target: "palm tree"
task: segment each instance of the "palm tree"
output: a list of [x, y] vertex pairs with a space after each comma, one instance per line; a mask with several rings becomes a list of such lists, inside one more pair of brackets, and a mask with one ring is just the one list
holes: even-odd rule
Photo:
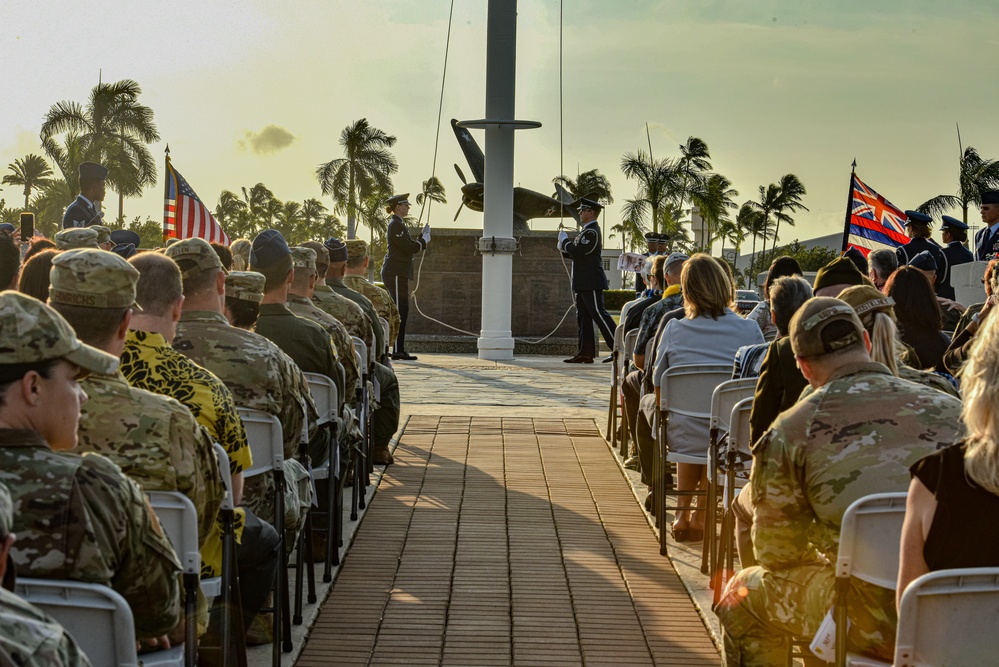
[[925, 202], [918, 207], [918, 211], [931, 215], [939, 215], [953, 208], [962, 208], [963, 223], [968, 224], [968, 210], [971, 205], [980, 206], [982, 192], [999, 188], [999, 161], [981, 158], [975, 149], [969, 146], [962, 154], [959, 164], [959, 181], [957, 195], [939, 195]]
[[[733, 188], [731, 181], [722, 175], [716, 173], [709, 176], [690, 192], [691, 207], [698, 211], [702, 221], [702, 244], [709, 254], [713, 241], [713, 229], [729, 219], [728, 210], [738, 208], [733, 198], [738, 196], [738, 191]], [[703, 224], [707, 225], [707, 236], [704, 236]]]
[[254, 223], [261, 226], [265, 224], [265, 220], [269, 222], [268, 210], [275, 199], [273, 192], [262, 183], [259, 183], [248, 189], [244, 187], [241, 188], [246, 209], [250, 217]]
[[[388, 223], [384, 209], [386, 199], [392, 195], [387, 191], [376, 191], [361, 200], [358, 211], [361, 222], [370, 230], [369, 246], [372, 250], [383, 245]], [[368, 279], [373, 281], [374, 271], [374, 263], [370, 262], [368, 269]], [[405, 223], [412, 223], [412, 218], [407, 216]], [[379, 242], [376, 247], [376, 238]]]
[[[682, 209], [685, 201], [692, 201], [694, 192], [702, 187], [706, 176], [706, 172], [711, 170], [710, 156], [708, 146], [702, 139], [690, 136], [685, 143], [679, 146], [681, 154], [678, 164], [682, 177], [682, 183], [678, 195], [680, 199], [678, 203]], [[704, 244], [704, 225], [705, 221], [702, 216], [701, 240]], [[711, 244], [705, 244], [708, 248]]]
[[214, 212], [214, 216], [219, 223], [224, 227], [238, 221], [239, 215], [247, 210], [247, 203], [239, 198], [239, 196], [228, 190], [223, 190], [220, 194], [219, 199]]
[[420, 212], [417, 224], [422, 221], [423, 207], [425, 202], [434, 202], [442, 204], [446, 204], [446, 194], [445, 189], [442, 183], [435, 175], [429, 179], [422, 182], [421, 192], [416, 195], [416, 204], [421, 206]]
[[595, 197], [595, 200], [604, 205], [612, 204], [614, 200], [611, 194], [611, 185], [609, 179], [596, 168], [577, 174], [576, 180], [564, 175], [557, 176], [553, 179], [553, 183], [562, 185], [566, 190], [576, 198], [585, 197]]
[[[778, 185], [773, 183], [765, 187], [759, 185], [759, 201], [751, 201], [747, 202], [760, 214], [760, 220], [757, 221], [762, 230], [761, 235], [763, 238], [763, 246], [761, 253], [765, 258], [766, 254], [766, 239], [773, 236], [770, 231], [770, 216], [777, 208], [780, 197], [780, 189]], [[755, 242], [754, 245], [754, 256], [751, 266], [756, 266], [758, 258], [755, 253]]]
[[621, 168], [626, 178], [638, 180], [638, 191], [635, 198], [627, 201], [623, 214], [624, 218], [643, 220], [651, 213], [653, 233], [658, 232], [661, 212], [670, 202], [677, 200], [677, 192], [682, 188], [681, 175], [677, 163], [667, 158], [655, 159], [640, 150], [635, 153], [627, 153], [622, 159]]
[[324, 195], [331, 195], [336, 202], [335, 210], [347, 214], [347, 238], [355, 238], [360, 202], [375, 192], [392, 192], [391, 175], [398, 171], [398, 163], [389, 150], [396, 142], [396, 138], [370, 125], [365, 117], [342, 129], [339, 142], [346, 156], [320, 165], [315, 172]]
[[36, 213], [35, 228], [51, 238], [60, 228], [62, 220], [66, 207], [75, 199], [78, 189], [73, 189], [65, 179], [60, 178], [54, 180], [35, 194], [30, 203], [30, 209]]
[[28, 209], [30, 196], [33, 190], [46, 186], [52, 181], [49, 177], [53, 175], [53, 171], [47, 162], [40, 155], [30, 154], [22, 158], [16, 160], [7, 167], [12, 173], [4, 176], [1, 180], [3, 184], [23, 186], [24, 200], [24, 208]]
[[[736, 225], [750, 235], [753, 240], [752, 255], [748, 272], [753, 276], [753, 269], [757, 264], [756, 243], [758, 237], [762, 238], [764, 246], [770, 234], [767, 217], [760, 207], [761, 205], [757, 202], [750, 200], [742, 204], [736, 217]], [[761, 196], [763, 189], [761, 185]]]
[[307, 239], [301, 239], [302, 206], [299, 202], [289, 201], [282, 204], [278, 201], [279, 207], [275, 215], [274, 228], [278, 230], [290, 245], [294, 245]]
[[137, 102], [142, 90], [137, 82], [127, 79], [114, 83], [101, 83], [93, 88], [86, 107], [76, 102], [66, 101], [58, 102], [50, 108], [42, 125], [41, 136], [44, 145], [46, 140], [65, 133], [79, 136], [83, 143], [85, 159], [100, 162], [109, 169], [107, 181], [119, 196], [119, 220], [123, 217], [123, 197], [138, 195], [144, 187], [156, 183], [156, 164], [147, 145], [161, 139], [154, 123], [152, 109]]
[[741, 251], [741, 245], [744, 241], [747, 233], [745, 229], [739, 225], [738, 218], [734, 220], [727, 218], [719, 222], [718, 230], [718, 236], [722, 241], [724, 250], [725, 242], [730, 242], [734, 248], [733, 272], [737, 272], [737, 263], [738, 257]]
[[794, 220], [789, 214], [802, 210], [809, 210], [801, 201], [806, 192], [805, 188], [796, 175], [788, 173], [782, 176], [777, 186], [780, 192], [774, 211], [776, 223], [773, 243], [775, 247], [778, 240], [779, 226], [782, 221], [791, 226], [795, 225]]
[[320, 222], [329, 211], [322, 202], [314, 198], [310, 198], [303, 201], [301, 212], [302, 222], [306, 229], [309, 234], [314, 223]]

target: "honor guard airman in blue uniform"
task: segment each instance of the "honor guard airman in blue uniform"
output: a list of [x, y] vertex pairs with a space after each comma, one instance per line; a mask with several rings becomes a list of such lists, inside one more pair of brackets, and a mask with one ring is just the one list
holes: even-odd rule
[[951, 277], [951, 270], [954, 266], [975, 261], [974, 254], [964, 245], [967, 241], [967, 235], [968, 225], [957, 219], [946, 215], [942, 217], [941, 232], [944, 245], [942, 251], [948, 261], [948, 266], [946, 278], [949, 294], [943, 294], [944, 297], [952, 300], [956, 298]]
[[596, 219], [603, 207], [598, 202], [582, 197], [579, 206], [579, 218], [582, 228], [574, 240], [570, 240], [564, 231], [559, 233], [558, 248], [564, 256], [572, 260], [571, 286], [575, 294], [576, 319], [579, 330], [579, 345], [577, 354], [564, 362], [569, 363], [592, 363], [596, 354], [596, 344], [593, 332], [593, 323], [597, 324], [608, 347], [613, 350], [615, 323], [604, 307], [603, 292], [609, 286], [602, 266], [601, 249], [601, 233]]
[[62, 223], [62, 228], [85, 227], [102, 224], [103, 213], [97, 209], [95, 202], [103, 201], [106, 189], [105, 182], [108, 172], [107, 168], [99, 164], [88, 162], [80, 163], [78, 168], [80, 187], [80, 193], [74, 202], [66, 209]]
[[429, 224], [425, 225], [420, 236], [413, 240], [404, 221], [410, 207], [408, 193], [392, 196], [387, 201], [386, 211], [391, 214], [386, 231], [387, 249], [381, 272], [383, 283], [398, 308], [401, 322], [392, 357], [397, 360], [413, 360], [417, 358], [405, 351], [405, 335], [409, 309], [409, 294], [408, 283], [413, 277], [413, 258], [415, 254], [425, 249], [430, 241], [431, 234]]
[[949, 281], [949, 265], [941, 247], [932, 239], [930, 227], [933, 221], [930, 216], [913, 210], [905, 210], [906, 219], [905, 230], [911, 241], [895, 249], [899, 266], [908, 265], [920, 252], [927, 251], [932, 255], [937, 267], [936, 279], [934, 287], [937, 296], [948, 298], [947, 294], [953, 294]]
[[988, 261], [999, 255], [999, 191], [987, 191], [982, 193], [980, 210], [983, 227], [976, 235], [975, 240], [977, 261]]

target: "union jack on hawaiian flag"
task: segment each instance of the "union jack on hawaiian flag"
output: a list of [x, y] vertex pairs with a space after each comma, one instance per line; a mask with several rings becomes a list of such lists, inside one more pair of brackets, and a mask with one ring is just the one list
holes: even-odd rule
[[202, 203], [186, 180], [173, 167], [167, 154], [166, 164], [165, 205], [164, 209], [163, 232], [164, 240], [171, 238], [185, 239], [194, 237], [202, 238], [211, 243], [230, 245], [230, 239], [215, 219], [209, 209]]
[[856, 175], [852, 173], [851, 180], [850, 207], [847, 213], [847, 226], [844, 242], [844, 251], [853, 246], [866, 257], [871, 251], [886, 248], [893, 249], [910, 241], [905, 232], [906, 215], [881, 195], [861, 181]]

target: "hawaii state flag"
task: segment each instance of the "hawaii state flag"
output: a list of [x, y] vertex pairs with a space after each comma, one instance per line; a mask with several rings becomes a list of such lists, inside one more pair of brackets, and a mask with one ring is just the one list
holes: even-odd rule
[[164, 240], [171, 238], [183, 239], [196, 237], [204, 239], [210, 243], [218, 243], [226, 246], [230, 245], [230, 239], [215, 219], [210, 211], [200, 200], [194, 191], [178, 171], [173, 168], [168, 155], [166, 161], [165, 205], [164, 211], [163, 230]]
[[847, 213], [847, 227], [844, 243], [844, 251], [853, 246], [866, 257], [871, 251], [886, 248], [893, 249], [910, 241], [905, 232], [906, 215], [886, 199], [864, 183], [854, 173], [851, 178], [850, 209]]

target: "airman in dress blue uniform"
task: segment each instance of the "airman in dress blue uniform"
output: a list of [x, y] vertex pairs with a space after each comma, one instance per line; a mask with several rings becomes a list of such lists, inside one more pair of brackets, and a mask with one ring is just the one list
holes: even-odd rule
[[975, 239], [976, 251], [976, 260], [981, 261], [987, 261], [999, 255], [999, 191], [987, 191], [982, 193], [980, 210], [983, 227], [976, 235]]
[[975, 258], [973, 253], [966, 246], [968, 225], [952, 216], [942, 216], [941, 232], [944, 245], [942, 251], [948, 262], [946, 281], [949, 293], [941, 295], [953, 301], [956, 297], [951, 278], [951, 268], [957, 265], [973, 262]]
[[576, 318], [579, 329], [579, 345], [577, 354], [564, 362], [569, 363], [592, 363], [596, 354], [596, 344], [593, 332], [593, 323], [597, 324], [607, 345], [613, 350], [615, 323], [603, 306], [603, 292], [609, 285], [602, 267], [601, 248], [601, 233], [596, 219], [603, 207], [597, 202], [583, 197], [579, 204], [579, 218], [582, 228], [574, 240], [570, 240], [564, 231], [559, 233], [558, 248], [564, 256], [572, 260], [571, 285], [575, 295]]
[[930, 236], [930, 226], [933, 221], [930, 216], [913, 210], [906, 210], [905, 214], [907, 218], [905, 227], [907, 235], [912, 239], [904, 245], [897, 247], [896, 252], [899, 266], [908, 265], [920, 252], [927, 251], [932, 255], [937, 267], [936, 279], [934, 287], [937, 296], [949, 298], [948, 293], [953, 294], [949, 281], [949, 265], [942, 249]]
[[413, 277], [413, 258], [415, 254], [425, 249], [429, 243], [431, 234], [429, 224], [425, 225], [420, 236], [415, 240], [411, 237], [404, 221], [409, 209], [408, 193], [392, 196], [387, 201], [386, 211], [391, 214], [386, 233], [387, 250], [381, 272], [383, 282], [392, 299], [398, 307], [401, 321], [392, 356], [395, 360], [416, 360], [415, 356], [408, 354], [405, 349], [405, 335], [409, 309], [409, 294], [408, 283]]
[[80, 187], [80, 193], [74, 202], [66, 209], [62, 223], [62, 228], [85, 227], [102, 224], [103, 213], [97, 209], [95, 202], [103, 200], [106, 192], [105, 182], [108, 172], [107, 168], [99, 164], [88, 162], [83, 162], [78, 167]]

